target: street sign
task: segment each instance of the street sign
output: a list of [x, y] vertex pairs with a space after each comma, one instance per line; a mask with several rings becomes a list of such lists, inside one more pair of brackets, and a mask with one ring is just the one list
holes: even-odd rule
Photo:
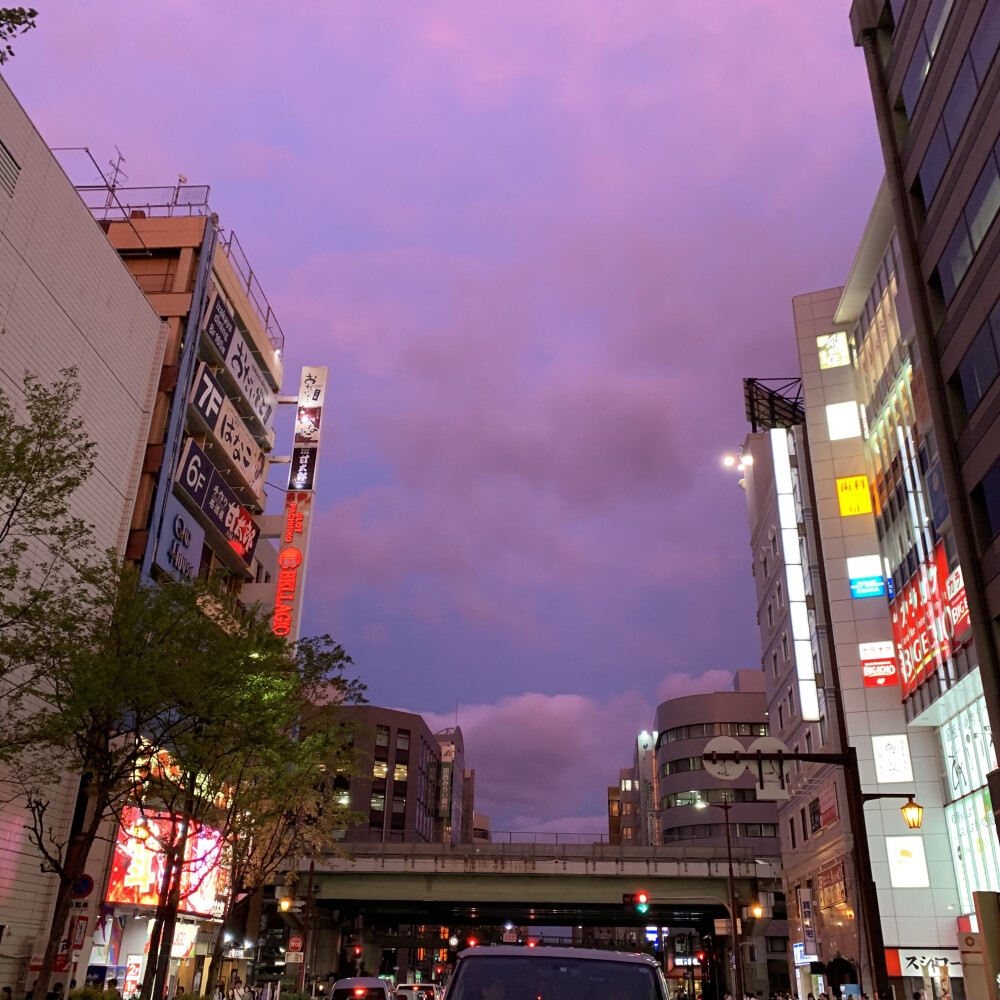
[[303, 963], [304, 961], [304, 953], [300, 951], [298, 952], [287, 951], [284, 957], [286, 964]]
[[762, 760], [758, 771], [757, 763], [752, 759], [758, 750], [764, 754], [789, 753], [789, 748], [782, 741], [774, 737], [766, 736], [754, 740], [746, 751], [751, 758], [749, 766], [758, 783], [757, 799], [770, 801], [785, 800], [789, 798], [787, 783], [787, 777], [783, 778], [782, 771], [785, 763], [774, 760]]
[[714, 738], [707, 743], [703, 752], [704, 769], [708, 774], [717, 779], [727, 781], [734, 781], [742, 775], [748, 763], [744, 761], [720, 760], [712, 762], [711, 757], [712, 752], [721, 754], [746, 753], [746, 749], [740, 741], [732, 737], [720, 736]]
[[304, 945], [304, 939], [298, 935], [293, 935], [288, 939], [287, 952], [302, 952]]
[[502, 942], [505, 943], [516, 944], [517, 940], [517, 933], [513, 930], [509, 931], [505, 930], [502, 937]]

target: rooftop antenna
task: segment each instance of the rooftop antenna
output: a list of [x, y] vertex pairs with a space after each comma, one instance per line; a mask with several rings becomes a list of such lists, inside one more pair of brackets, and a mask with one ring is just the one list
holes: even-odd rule
[[108, 181], [108, 193], [105, 206], [106, 210], [110, 208], [115, 196], [115, 191], [120, 178], [122, 180], [128, 180], [128, 175], [122, 170], [122, 165], [125, 161], [125, 158], [116, 144], [115, 146], [117, 157], [109, 161], [109, 166], [111, 170], [111, 175]]

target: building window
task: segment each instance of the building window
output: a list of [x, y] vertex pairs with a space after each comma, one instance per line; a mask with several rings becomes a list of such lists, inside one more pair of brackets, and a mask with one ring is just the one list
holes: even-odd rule
[[[796, 774], [801, 773], [802, 769], [802, 760], [795, 760], [796, 770]], [[796, 744], [793, 748], [793, 754], [798, 755], [799, 753], [799, 746]]]
[[399, 781], [406, 782], [408, 775], [408, 766], [405, 764], [395, 764], [394, 771], [394, 781]]
[[703, 769], [704, 763], [702, 757], [691, 757], [665, 762], [662, 768], [662, 775], [666, 776], [677, 773], [682, 773], [690, 771]]
[[778, 660], [778, 655], [776, 651], [772, 655], [772, 668], [774, 677], [778, 677], [779, 673]]
[[813, 744], [812, 733], [811, 728], [806, 731], [805, 738], [805, 752], [810, 755], [813, 751]]
[[385, 794], [380, 792], [372, 793], [371, 800], [371, 810], [374, 811], [383, 812], [385, 808]]
[[[957, 375], [967, 414], [971, 415], [1000, 371], [1000, 364], [998, 360], [996, 346], [990, 322], [986, 322], [980, 330], [958, 366]], [[998, 310], [995, 306], [991, 319], [997, 316]]]
[[779, 581], [776, 591], [777, 604], [780, 609], [783, 605], [783, 590], [781, 582]]
[[826, 725], [825, 716], [821, 715], [819, 719], [819, 729], [821, 746], [825, 746], [827, 742]]
[[791, 848], [794, 850], [797, 846], [795, 823], [794, 818], [790, 818], [788, 822], [789, 824], [789, 829]]
[[777, 707], [779, 727], [779, 733], [784, 727], [784, 708], [782, 703], [779, 703]]
[[408, 750], [409, 746], [410, 734], [408, 730], [398, 730], [396, 740], [396, 748], [400, 750]]
[[792, 688], [789, 688], [787, 694], [789, 716], [790, 718], [794, 717], [795, 709], [794, 692]]
[[782, 651], [784, 660], [787, 661], [789, 658], [789, 644], [788, 637], [787, 633], [783, 633], [782, 638]]
[[621, 784], [621, 790], [626, 791], [631, 791], [632, 783], [630, 779], [622, 779]]
[[772, 553], [776, 558], [778, 555], [778, 543], [777, 534], [773, 533], [771, 536], [771, 549]]
[[392, 802], [392, 812], [397, 814], [401, 813], [405, 813], [406, 807], [406, 797], [394, 796]]
[[624, 827], [621, 832], [622, 838], [624, 840], [633, 840], [633, 831], [631, 827]]
[[768, 624], [769, 628], [773, 628], [774, 624], [774, 617], [773, 610], [771, 602], [768, 602], [767, 607], [767, 614]]
[[390, 727], [379, 725], [376, 730], [375, 745], [381, 747], [387, 747], [389, 743]]
[[621, 805], [621, 815], [624, 816], [632, 815], [632, 802], [622, 802]]
[[619, 810], [619, 802], [616, 800], [611, 800], [609, 803], [609, 812], [610, 816], [614, 817], [618, 817], [620, 815]]
[[373, 767], [373, 777], [376, 779], [385, 779], [387, 775], [388, 766], [386, 762], [382, 761], [375, 761]]
[[767, 580], [769, 574], [769, 570], [768, 559], [767, 555], [765, 554], [762, 559], [763, 575], [765, 580]]
[[804, 842], [808, 840], [809, 836], [809, 827], [807, 818], [806, 809], [802, 808], [800, 811], [800, 817], [802, 838]]

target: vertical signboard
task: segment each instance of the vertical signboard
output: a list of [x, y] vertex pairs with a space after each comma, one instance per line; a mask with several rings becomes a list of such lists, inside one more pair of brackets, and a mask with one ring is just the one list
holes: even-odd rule
[[320, 435], [328, 372], [327, 367], [303, 367], [297, 402], [293, 450], [281, 534], [279, 541], [276, 597], [272, 628], [275, 634], [294, 640], [298, 634], [305, 578], [309, 523], [311, 515], [319, 453]]
[[797, 889], [802, 928], [804, 955], [813, 956], [818, 956], [818, 948], [815, 921], [815, 916], [811, 891], [807, 888], [801, 887]]

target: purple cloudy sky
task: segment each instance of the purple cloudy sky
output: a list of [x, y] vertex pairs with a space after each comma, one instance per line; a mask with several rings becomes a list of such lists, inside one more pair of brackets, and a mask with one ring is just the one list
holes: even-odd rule
[[742, 493], [718, 463], [745, 435], [740, 377], [793, 374], [790, 296], [843, 281], [881, 174], [862, 54], [851, 45], [847, 0], [474, 0], [304, 0], [286, 5], [261, 0], [41, 1], [40, 27], [22, 39], [5, 75], [51, 146], [88, 145], [103, 163], [120, 146], [133, 184], [208, 183], [224, 227], [235, 227], [286, 330], [289, 391], [303, 362], [330, 365], [335, 391], [325, 422], [321, 516], [313, 542], [306, 632], [332, 631], [353, 655], [376, 703], [405, 707], [449, 725], [457, 703], [482, 808], [497, 828], [605, 829], [605, 787], [631, 758], [632, 734], [653, 724], [652, 708], [667, 695], [728, 687], [732, 669], [759, 663]]

